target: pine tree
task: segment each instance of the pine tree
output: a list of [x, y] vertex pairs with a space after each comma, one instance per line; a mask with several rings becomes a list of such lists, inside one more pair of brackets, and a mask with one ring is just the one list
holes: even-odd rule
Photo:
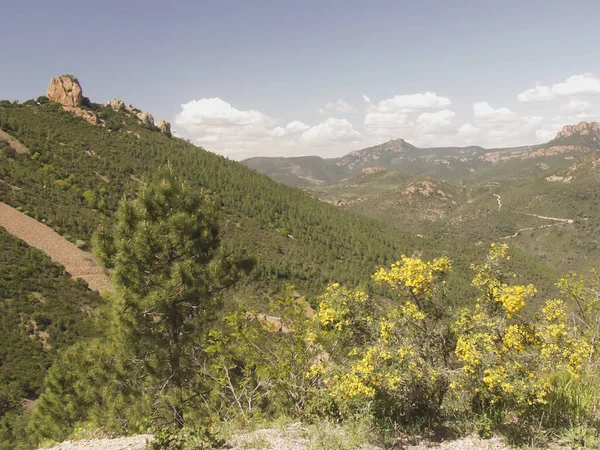
[[193, 376], [193, 353], [197, 339], [220, 305], [219, 292], [235, 279], [235, 263], [221, 251], [214, 197], [209, 192], [192, 188], [178, 179], [170, 168], [161, 173], [155, 182], [142, 186], [136, 200], [123, 199], [116, 216], [116, 224], [112, 227], [101, 226], [95, 240], [98, 256], [107, 269], [111, 270], [115, 289], [113, 310], [115, 330], [130, 355], [132, 365], [139, 362], [143, 365], [150, 381], [161, 394], [171, 394], [169, 401], [175, 425], [183, 426], [184, 420], [181, 404], [185, 386]]

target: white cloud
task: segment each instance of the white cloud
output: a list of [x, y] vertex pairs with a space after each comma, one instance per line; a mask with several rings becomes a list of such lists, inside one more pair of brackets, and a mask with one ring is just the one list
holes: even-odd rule
[[277, 120], [262, 113], [254, 110], [238, 110], [228, 103], [219, 98], [204, 98], [199, 100], [194, 100], [181, 105], [182, 111], [175, 117], [175, 123], [178, 129], [192, 134], [199, 143], [211, 143], [223, 141], [256, 139], [264, 136], [267, 128], [276, 124]]
[[469, 139], [473, 138], [479, 135], [480, 131], [480, 129], [469, 123], [464, 123], [458, 130], [458, 136], [462, 138]]
[[[506, 107], [494, 108], [487, 102], [477, 102], [473, 104], [473, 111], [475, 126], [479, 131], [478, 140], [477, 144], [482, 146], [503, 147], [536, 143], [540, 140], [538, 134], [542, 135], [543, 132], [537, 133], [537, 131], [544, 128], [544, 119], [540, 116], [521, 116]], [[466, 128], [462, 132], [474, 131]]]
[[268, 131], [268, 134], [272, 136], [279, 137], [294, 133], [302, 132], [310, 128], [310, 126], [300, 121], [295, 120], [289, 123], [284, 127], [280, 127], [282, 126], [277, 127], [272, 130]]
[[552, 86], [552, 90], [555, 95], [564, 96], [596, 94], [600, 94], [600, 79], [592, 74], [584, 74], [582, 75], [574, 75], [568, 78], [565, 82], [556, 84]]
[[416, 121], [419, 130], [426, 134], [447, 134], [456, 132], [454, 124], [454, 118], [457, 114], [453, 111], [449, 110], [442, 110], [432, 113], [426, 112], [419, 115]]
[[181, 110], [175, 119], [175, 127], [180, 134], [190, 139], [195, 143], [217, 152], [236, 159], [241, 159], [253, 156], [281, 154], [281, 148], [293, 146], [293, 138], [311, 127], [298, 120], [291, 121], [284, 126], [279, 125], [280, 120], [255, 110], [240, 110], [220, 98], [204, 98], [199, 100], [194, 100], [181, 105]]
[[392, 129], [405, 126], [409, 124], [407, 114], [397, 113], [389, 113], [369, 112], [365, 114], [364, 123], [367, 129], [374, 131], [381, 128], [388, 129]]
[[357, 111], [355, 107], [349, 104], [340, 98], [337, 102], [332, 102], [328, 103], [321, 108], [318, 112], [322, 115], [326, 114], [332, 111], [343, 113], [353, 113]]
[[272, 119], [265, 115], [257, 111], [252, 110], [244, 111], [239, 110], [233, 107], [228, 103], [219, 98], [204, 98], [200, 100], [193, 100], [185, 104], [181, 104], [182, 110], [177, 116], [176, 119], [178, 125], [185, 128], [191, 128], [208, 126], [213, 127], [246, 126], [269, 123]]
[[520, 102], [539, 101], [544, 101], [551, 100], [555, 97], [550, 86], [538, 86], [534, 88], [526, 90], [520, 93], [517, 97]]
[[329, 117], [324, 121], [317, 125], [310, 128], [304, 132], [301, 136], [302, 141], [307, 144], [318, 146], [324, 146], [339, 143], [356, 143], [360, 142], [362, 135], [354, 129], [352, 124], [346, 119], [340, 119]]
[[381, 140], [401, 137], [416, 142], [422, 142], [429, 139], [434, 135], [443, 134], [454, 132], [452, 124], [455, 113], [445, 108], [452, 103], [449, 98], [440, 96], [434, 92], [429, 91], [422, 93], [399, 95], [373, 103], [368, 96], [363, 95], [366, 106], [364, 119], [365, 133], [372, 138]]
[[473, 107], [474, 117], [476, 121], [483, 121], [491, 123], [503, 122], [507, 122], [514, 121], [517, 117], [515, 113], [509, 109], [504, 107], [498, 108], [496, 109], [490, 106], [488, 102], [477, 102], [473, 103]]
[[587, 100], [572, 99], [567, 103], [560, 106], [561, 112], [568, 114], [576, 114], [585, 112], [589, 112], [592, 108], [592, 106]]
[[535, 131], [535, 135], [540, 141], [545, 142], [552, 140], [556, 135], [558, 131], [558, 130], [553, 129], [543, 128]]
[[600, 78], [592, 74], [587, 73], [579, 75], [572, 75], [563, 82], [554, 84], [550, 86], [545, 86], [541, 85], [531, 89], [521, 92], [517, 97], [520, 102], [524, 102], [550, 100], [563, 96], [596, 95], [600, 94]]
[[434, 92], [426, 91], [428, 92], [422, 93], [403, 95], [397, 95], [392, 98], [382, 100], [376, 104], [373, 104], [368, 96], [364, 95], [363, 97], [366, 103], [369, 111], [384, 113], [406, 113], [430, 110], [437, 110], [442, 109], [450, 105], [452, 101], [448, 98], [439, 96]]

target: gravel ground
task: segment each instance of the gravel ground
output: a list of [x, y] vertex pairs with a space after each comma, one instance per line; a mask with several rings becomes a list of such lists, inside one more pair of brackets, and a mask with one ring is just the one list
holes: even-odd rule
[[267, 429], [262, 429], [252, 432], [234, 436], [228, 443], [233, 450], [252, 449], [260, 449], [265, 450], [269, 449], [286, 450], [300, 450], [311, 449], [310, 442], [308, 438], [306, 429], [299, 423], [294, 423], [282, 429], [271, 428]]
[[45, 450], [139, 450], [144, 449], [147, 443], [152, 439], [152, 435], [137, 435], [123, 438], [107, 439], [99, 439], [75, 441], [67, 441], [50, 448], [42, 449]]
[[45, 225], [9, 206], [0, 201], [0, 226], [14, 236], [24, 241], [29, 245], [43, 251], [55, 262], [62, 264], [70, 275], [75, 278], [80, 278], [86, 281], [92, 290], [101, 291], [112, 289], [111, 283], [105, 275], [90, 253], [81, 250]]
[[[247, 433], [236, 435], [228, 441], [227, 449], [234, 450], [316, 450], [320, 448], [310, 441], [307, 429], [299, 423], [295, 423], [283, 428], [274, 428], [262, 429]], [[511, 450], [510, 446], [500, 437], [494, 437], [490, 439], [483, 439], [474, 435], [444, 442], [434, 442], [425, 440], [416, 444], [398, 443], [394, 448], [398, 450], [425, 450], [429, 449], [444, 450]], [[50, 448], [40, 449], [41, 450], [142, 450], [148, 442], [152, 440], [152, 435], [138, 435], [129, 437], [112, 439], [98, 439], [74, 441], [67, 441]], [[363, 444], [356, 450], [382, 450], [381, 448], [368, 444]], [[548, 447], [553, 450], [570, 450], [571, 447], [555, 444]], [[327, 445], [328, 450], [333, 448]]]
[[[236, 436], [230, 440], [228, 448], [232, 450], [316, 450], [307, 437], [303, 428], [297, 423], [285, 429], [262, 429], [249, 433]], [[142, 450], [151, 439], [152, 435], [138, 435], [124, 438], [84, 440], [78, 441], [67, 441], [50, 448], [40, 450]], [[399, 446], [398, 449], [407, 450], [423, 450], [427, 449], [448, 450], [507, 450], [511, 449], [499, 438], [484, 440], [475, 436], [471, 436], [462, 439], [438, 443], [426, 442], [414, 445]], [[358, 450], [381, 450], [377, 447], [366, 444], [361, 446]]]

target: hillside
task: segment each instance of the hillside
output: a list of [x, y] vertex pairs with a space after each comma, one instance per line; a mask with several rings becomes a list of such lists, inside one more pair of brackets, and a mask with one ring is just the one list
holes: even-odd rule
[[29, 408], [41, 392], [45, 375], [59, 351], [98, 332], [93, 319], [95, 310], [104, 302], [97, 293], [87, 289], [85, 283], [71, 279], [61, 266], [53, 263], [40, 251], [29, 247], [0, 228], [0, 338], [2, 342], [0, 349], [0, 449], [14, 449], [14, 438], [23, 440], [23, 436], [15, 436], [15, 428], [24, 407]]
[[[53, 101], [44, 96], [22, 103], [0, 101], [0, 128], [8, 138], [0, 141], [0, 222], [13, 236], [0, 229], [4, 250], [0, 268], [8, 281], [0, 296], [6, 309], [1, 337], [8, 344], [0, 360], [0, 366], [17, 370], [0, 380], [0, 390], [10, 408], [0, 411], [0, 448], [11, 448], [23, 409], [23, 399], [36, 400], [47, 370], [61, 348], [101, 334], [91, 321], [103, 301], [81, 282], [69, 278], [63, 268], [50, 263], [47, 257], [14, 238], [19, 236], [46, 251], [52, 258], [77, 246], [80, 263], [101, 220], [112, 221], [121, 198], [132, 199], [142, 181], [149, 180], [158, 169], [169, 164], [178, 175], [193, 186], [208, 188], [216, 194], [220, 208], [219, 224], [224, 246], [237, 256], [255, 261], [254, 269], [236, 288], [225, 294], [226, 308], [233, 309], [239, 297], [259, 310], [267, 310], [290, 283], [316, 304], [326, 284], [336, 281], [349, 286], [362, 286], [378, 300], [386, 290], [374, 284], [371, 276], [377, 268], [398, 260], [402, 255], [451, 256], [454, 269], [443, 288], [449, 305], [458, 306], [467, 301], [473, 293], [469, 264], [484, 255], [486, 247], [461, 231], [430, 228], [431, 223], [445, 223], [447, 227], [473, 219], [470, 215], [460, 216], [471, 207], [481, 210], [487, 200], [496, 201], [482, 185], [421, 178], [433, 167], [459, 175], [468, 172], [466, 162], [456, 171], [438, 158], [453, 152], [476, 158], [483, 149], [430, 149], [428, 158], [420, 160], [420, 150], [401, 140], [366, 150], [335, 162], [337, 175], [356, 171], [356, 175], [335, 185], [323, 185], [319, 194], [344, 208], [319, 200], [312, 193], [281, 184], [238, 163], [209, 152], [171, 135], [168, 123], [155, 124], [151, 115], [115, 98], [105, 106], [85, 99], [73, 76], [51, 82]], [[518, 282], [533, 282], [547, 295], [557, 277], [554, 267], [529, 254], [516, 251], [508, 266], [519, 274]], [[372, 169], [371, 161], [408, 162], [412, 170]], [[313, 172], [296, 171], [298, 180], [314, 175], [320, 163], [318, 158], [299, 158], [294, 164], [313, 164]], [[53, 248], [35, 242], [49, 235], [66, 238], [71, 244]], [[84, 273], [64, 262], [73, 277], [98, 274]], [[323, 178], [336, 169], [325, 166], [316, 175]], [[527, 310], [532, 312], [543, 296], [535, 296]], [[32, 230], [20, 229], [22, 223], [29, 223]], [[65, 298], [60, 304], [48, 299]], [[69, 92], [59, 90], [66, 84]], [[556, 177], [571, 176], [557, 172]]]
[[[140, 180], [168, 162], [185, 178], [215, 191], [219, 196], [224, 211], [223, 222], [225, 241], [242, 252], [247, 251], [257, 258], [256, 277], [267, 284], [289, 282], [304, 287], [321, 285], [332, 278], [345, 282], [365, 281], [374, 266], [390, 261], [400, 253], [415, 250], [415, 244], [410, 235], [373, 221], [348, 214], [332, 206], [324, 204], [295, 189], [280, 185], [238, 164], [194, 146], [184, 140], [170, 137], [140, 124], [125, 112], [97, 106], [95, 112], [113, 126], [111, 133], [99, 126], [94, 126], [64, 110], [55, 103], [38, 104], [32, 101], [19, 106], [4, 101], [0, 107], [0, 126], [31, 149], [31, 155], [17, 153], [6, 147], [2, 149], [0, 169], [0, 200], [43, 222], [73, 242], [80, 240], [86, 247], [102, 215], [110, 216], [114, 212], [120, 197], [134, 193]], [[419, 241], [419, 248], [434, 248], [437, 244]]]
[[0, 226], [13, 236], [42, 251], [52, 259], [52, 261], [62, 265], [73, 278], [84, 280], [90, 289], [100, 292], [106, 290], [111, 290], [111, 284], [101, 268], [90, 254], [81, 250], [75, 245], [69, 242], [45, 225], [7, 205], [0, 202]]

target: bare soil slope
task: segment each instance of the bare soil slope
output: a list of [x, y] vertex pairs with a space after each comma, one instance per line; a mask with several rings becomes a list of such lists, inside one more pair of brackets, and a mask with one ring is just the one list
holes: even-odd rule
[[30, 153], [29, 149], [19, 141], [13, 138], [12, 136], [0, 129], [0, 140], [2, 140], [7, 141], [10, 146], [18, 153]]
[[112, 290], [111, 283], [90, 253], [81, 250], [45, 225], [9, 206], [0, 201], [0, 226], [14, 236], [24, 241], [29, 245], [43, 251], [55, 262], [63, 265], [68, 273], [75, 278], [80, 278], [87, 282], [90, 289], [98, 291]]

